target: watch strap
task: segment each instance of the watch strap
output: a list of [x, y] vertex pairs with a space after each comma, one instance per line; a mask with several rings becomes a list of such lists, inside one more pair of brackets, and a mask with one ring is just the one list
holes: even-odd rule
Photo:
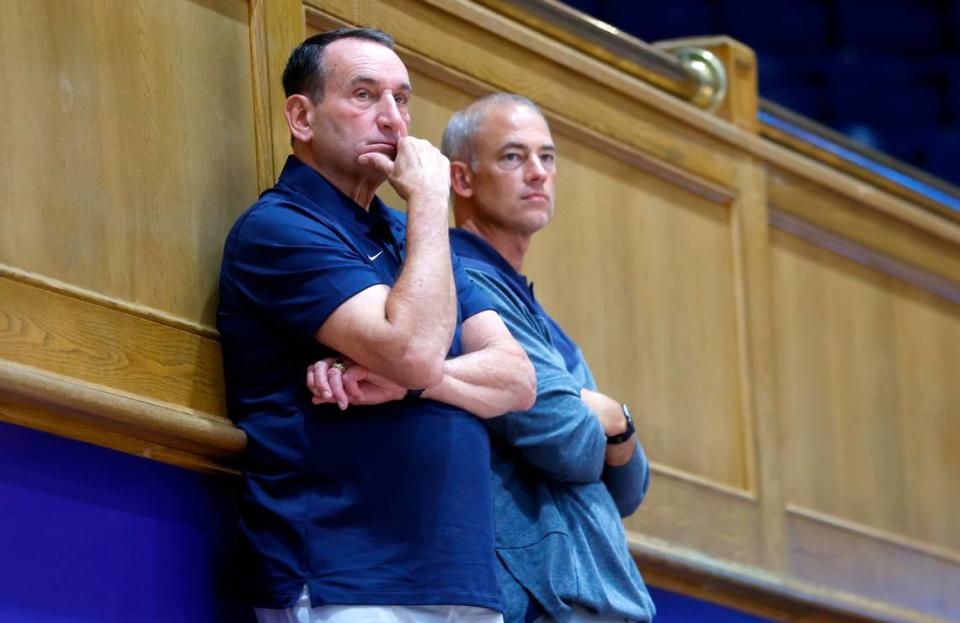
[[621, 444], [629, 440], [635, 432], [635, 428], [629, 409], [625, 403], [622, 407], [623, 414], [627, 424], [626, 430], [618, 435], [607, 436], [607, 445], [614, 445]]

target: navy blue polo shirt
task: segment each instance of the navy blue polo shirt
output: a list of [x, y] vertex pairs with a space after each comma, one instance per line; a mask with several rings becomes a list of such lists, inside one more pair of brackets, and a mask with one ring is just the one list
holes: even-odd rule
[[[305, 383], [307, 365], [333, 353], [313, 338], [317, 330], [338, 305], [374, 284], [394, 285], [405, 257], [405, 216], [374, 199], [368, 212], [333, 187], [317, 171], [290, 156], [278, 182], [236, 221], [227, 238], [221, 272], [218, 324], [222, 339], [229, 414], [249, 436], [240, 519], [245, 551], [243, 574], [254, 606], [276, 608], [292, 606], [306, 583], [314, 606], [327, 604], [404, 605], [469, 605], [501, 609], [495, 576], [488, 435], [482, 423], [464, 410], [431, 400], [407, 400], [340, 411], [335, 405], [312, 405]], [[471, 281], [454, 256], [454, 273], [458, 297], [458, 322], [448, 356], [461, 355], [460, 327], [464, 318], [493, 307]]]

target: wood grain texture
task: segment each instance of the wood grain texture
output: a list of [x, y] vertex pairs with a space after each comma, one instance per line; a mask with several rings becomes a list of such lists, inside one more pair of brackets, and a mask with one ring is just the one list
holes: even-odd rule
[[[923, 290], [960, 282], [960, 225], [935, 213], [688, 106], [637, 79], [466, 0], [338, 0], [296, 0], [112, 1], [91, 5], [74, 2], [19, 3], [0, 22], [0, 76], [13, 86], [0, 96], [0, 334], [0, 418], [195, 469], [230, 472], [244, 437], [225, 420], [220, 355], [212, 327], [216, 271], [224, 234], [232, 221], [277, 174], [289, 149], [278, 76], [290, 50], [307, 32], [342, 22], [376, 26], [393, 33], [414, 81], [413, 133], [437, 141], [450, 113], [490, 90], [520, 91], [545, 107], [560, 148], [559, 201], [556, 222], [535, 239], [527, 267], [543, 303], [582, 345], [604, 390], [631, 405], [655, 469], [650, 498], [627, 524], [634, 552], [658, 580], [697, 594], [713, 594], [789, 620], [938, 620], [956, 570], [960, 430], [957, 419], [960, 316], [952, 299]], [[857, 579], [858, 565], [892, 565], [903, 560], [916, 577], [878, 571]], [[910, 266], [930, 278], [910, 282], [877, 271], [893, 265]], [[851, 263], [835, 238], [869, 251], [876, 262]], [[784, 217], [809, 224], [819, 233], [800, 240], [786, 233]], [[901, 580], [914, 594], [883, 588]]]
[[527, 93], [549, 110], [560, 112], [586, 127], [620, 139], [636, 148], [723, 185], [730, 179], [728, 157], [733, 153], [748, 154], [841, 196], [951, 242], [960, 244], [960, 225], [888, 193], [687, 105], [639, 80], [467, 0], [428, 0], [384, 3], [380, 0], [306, 0], [307, 13], [326, 14], [355, 25], [362, 18], [363, 23], [386, 29], [414, 51], [442, 63], [457, 68], [499, 89]]
[[[825, 187], [816, 179], [791, 173], [775, 167], [768, 173], [767, 180], [769, 201], [773, 209], [802, 219], [824, 230], [837, 233], [888, 256], [953, 281], [960, 282], [960, 237], [947, 236], [953, 225], [936, 235], [921, 227], [905, 223], [883, 211], [876, 210], [866, 198], [850, 198]], [[933, 214], [928, 218], [939, 218]]]
[[751, 488], [739, 365], [739, 342], [730, 212], [726, 206], [711, 204], [681, 189], [645, 174], [588, 146], [556, 133], [559, 158], [556, 216], [550, 226], [534, 238], [525, 266], [544, 305], [582, 347], [603, 391], [631, 405], [649, 455], [659, 462], [745, 490]]
[[706, 555], [697, 550], [683, 547], [649, 536], [630, 534], [628, 538], [630, 550], [648, 584], [724, 605], [775, 621], [831, 623], [859, 623], [874, 622], [897, 623], [943, 623], [952, 620], [885, 603], [881, 600], [864, 597], [836, 586], [803, 580], [789, 574], [772, 572]]
[[257, 197], [247, 3], [241, 0], [164, 2], [115, 0], [95, 3], [70, 1], [13, 3], [5, 8], [0, 27], [0, 79], [6, 85], [0, 98], [0, 141], [4, 155], [0, 173], [0, 262], [212, 327], [216, 278], [224, 234], [236, 215]]
[[303, 4], [298, 0], [264, 0], [263, 5], [263, 21], [265, 32], [265, 38], [257, 48], [257, 57], [266, 68], [266, 74], [264, 78], [269, 99], [269, 119], [271, 123], [270, 143], [273, 151], [274, 180], [279, 176], [288, 155], [292, 152], [289, 132], [283, 112], [286, 97], [282, 85], [282, 73], [291, 52], [305, 37], [305, 24]]
[[960, 552], [960, 534], [956, 518], [960, 512], [960, 417], [960, 389], [954, 377], [960, 366], [960, 308], [932, 294], [783, 233], [775, 232], [773, 252], [779, 405], [784, 437], [784, 479], [788, 502]]
[[765, 568], [780, 571], [786, 568], [783, 516], [782, 470], [780, 456], [781, 431], [776, 414], [776, 392], [773, 365], [773, 321], [768, 213], [764, 166], [757, 159], [747, 157], [742, 161], [733, 184], [742, 191], [732, 208], [732, 226], [738, 327], [737, 334], [740, 340], [739, 355], [743, 421], [746, 449], [747, 467], [758, 494]]
[[714, 560], [759, 567], [763, 564], [762, 530], [756, 500], [741, 491], [717, 485], [704, 479], [692, 478], [681, 472], [654, 464], [649, 493], [637, 513], [624, 521], [630, 539], [661, 539], [677, 548], [697, 552]]
[[212, 339], [59, 293], [0, 277], [0, 359], [31, 366], [82, 381], [101, 385], [224, 417], [226, 413], [222, 382], [222, 365], [219, 344]]
[[895, 539], [880, 538], [870, 530], [857, 530], [855, 526], [844, 525], [826, 521], [814, 514], [794, 510], [789, 517], [789, 528], [791, 539], [791, 569], [798, 577], [828, 583], [838, 589], [900, 604], [932, 618], [954, 621], [960, 616], [960, 555], [939, 556], [922, 547], [900, 543]]
[[736, 40], [723, 36], [691, 37], [656, 42], [655, 46], [660, 49], [672, 52], [684, 47], [700, 48], [712, 52], [722, 64], [726, 72], [727, 82], [727, 93], [715, 112], [716, 116], [728, 121], [750, 133], [757, 133], [759, 128], [758, 118], [757, 61], [753, 50]]
[[[497, 89], [524, 93], [546, 109], [564, 115], [601, 134], [617, 137], [635, 148], [667, 162], [698, 173], [708, 179], [721, 184], [730, 179], [732, 147], [677, 120], [674, 115], [681, 115], [685, 120], [699, 116], [716, 123], [715, 119], [637, 80], [570, 50], [527, 28], [519, 26], [474, 3], [458, 1], [429, 3], [413, 0], [400, 0], [395, 2], [335, 0], [321, 3], [305, 3], [321, 13], [327, 13], [351, 23], [360, 15], [364, 24], [385, 29], [397, 38], [398, 43], [423, 56], [455, 68]], [[725, 131], [733, 126], [721, 124]]]

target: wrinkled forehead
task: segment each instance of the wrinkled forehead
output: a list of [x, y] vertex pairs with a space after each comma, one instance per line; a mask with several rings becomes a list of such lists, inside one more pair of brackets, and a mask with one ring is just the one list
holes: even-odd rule
[[379, 83], [385, 88], [396, 90], [410, 90], [410, 81], [406, 67], [396, 53], [388, 47], [373, 41], [356, 38], [343, 38], [329, 44], [324, 52], [323, 62], [327, 82], [334, 85], [347, 86], [359, 80], [372, 81]]

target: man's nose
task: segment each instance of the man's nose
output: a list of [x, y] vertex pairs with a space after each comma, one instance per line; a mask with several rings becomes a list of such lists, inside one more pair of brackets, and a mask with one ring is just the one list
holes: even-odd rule
[[547, 174], [547, 170], [539, 157], [535, 155], [533, 155], [527, 160], [526, 175], [529, 181], [538, 181], [546, 178]]
[[404, 122], [403, 118], [398, 105], [393, 95], [388, 93], [382, 97], [379, 107], [378, 123], [382, 129], [387, 129], [399, 131]]

